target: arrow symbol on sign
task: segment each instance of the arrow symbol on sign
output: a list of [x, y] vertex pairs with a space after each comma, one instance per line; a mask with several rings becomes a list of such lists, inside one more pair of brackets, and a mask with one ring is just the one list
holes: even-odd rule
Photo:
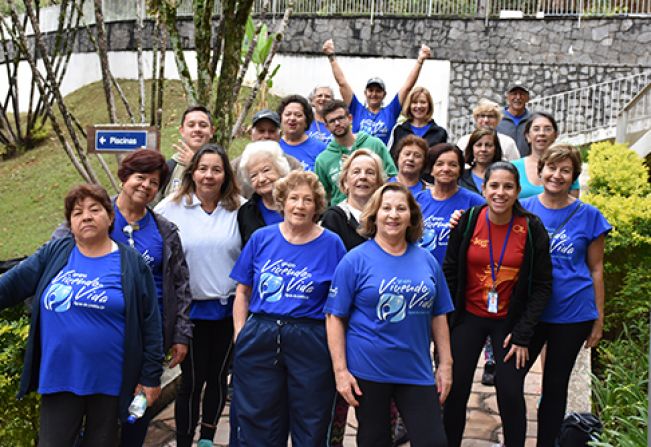
[[104, 144], [106, 142], [106, 138], [102, 136], [99, 140], [101, 144]]

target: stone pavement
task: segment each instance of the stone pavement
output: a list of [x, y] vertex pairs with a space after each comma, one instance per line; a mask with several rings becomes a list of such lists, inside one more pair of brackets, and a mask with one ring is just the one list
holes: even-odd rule
[[[468, 418], [462, 447], [490, 447], [501, 441], [501, 427], [494, 387], [486, 387], [480, 383], [483, 366], [483, 353], [476, 370], [473, 388], [468, 405]], [[589, 351], [583, 350], [578, 360], [570, 387], [570, 394], [567, 411], [587, 411], [590, 407], [589, 395], [590, 396], [588, 371], [590, 362]], [[537, 404], [540, 394], [542, 376], [540, 360], [538, 360], [528, 375], [525, 384], [525, 397], [527, 408], [528, 429], [526, 447], [535, 446]], [[150, 427], [144, 447], [175, 447], [174, 432], [174, 404], [170, 404], [155, 418]], [[219, 422], [215, 440], [215, 446], [227, 446], [229, 433], [228, 417], [229, 407], [227, 406]], [[357, 425], [353, 411], [350, 411], [344, 447], [355, 447], [355, 434]]]

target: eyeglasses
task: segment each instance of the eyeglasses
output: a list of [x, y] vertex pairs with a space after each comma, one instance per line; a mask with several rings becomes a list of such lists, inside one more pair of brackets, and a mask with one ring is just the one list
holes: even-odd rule
[[341, 115], [328, 120], [327, 119], [327, 124], [331, 125], [340, 122], [345, 121], [348, 117], [345, 115]]
[[135, 242], [133, 238], [134, 227], [131, 224], [127, 224], [127, 225], [123, 227], [122, 232], [127, 236], [129, 245], [130, 247], [135, 248]]

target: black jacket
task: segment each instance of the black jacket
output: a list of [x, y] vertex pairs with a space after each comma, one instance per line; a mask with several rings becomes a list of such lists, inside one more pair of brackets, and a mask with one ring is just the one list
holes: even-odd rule
[[482, 195], [482, 191], [478, 189], [473, 179], [471, 169], [465, 169], [462, 176], [460, 177], [458, 182], [459, 186], [477, 194]]
[[[507, 326], [512, 335], [512, 343], [521, 346], [528, 346], [539, 318], [546, 306], [551, 294], [552, 282], [552, 266], [549, 251], [549, 240], [548, 233], [538, 217], [526, 213], [527, 227], [527, 237], [524, 256], [518, 279], [510, 299], [507, 317]], [[480, 212], [486, 205], [473, 207], [462, 215], [458, 224], [451, 232], [443, 268], [451, 295], [454, 301], [455, 310], [450, 316], [450, 327], [452, 328], [462, 320], [465, 314], [465, 297], [467, 269], [467, 252]]]
[[[394, 160], [397, 160], [397, 147], [400, 140], [406, 136], [414, 133], [412, 130], [411, 124], [408, 120], [404, 122], [396, 125], [393, 130], [391, 140], [389, 141], [390, 153]], [[427, 142], [429, 147], [435, 146], [435, 144], [447, 142], [448, 136], [447, 131], [443, 128], [437, 125], [434, 120], [430, 120], [431, 126], [423, 136], [423, 137]]]
[[357, 233], [357, 228], [359, 227], [359, 223], [354, 217], [339, 206], [335, 205], [326, 210], [322, 218], [321, 225], [325, 228], [337, 234], [342, 240], [347, 251], [368, 240]]
[[254, 231], [262, 227], [267, 226], [257, 203], [261, 200], [261, 196], [254, 192], [250, 199], [246, 202], [238, 209], [237, 220], [242, 242], [242, 249], [250, 238]]

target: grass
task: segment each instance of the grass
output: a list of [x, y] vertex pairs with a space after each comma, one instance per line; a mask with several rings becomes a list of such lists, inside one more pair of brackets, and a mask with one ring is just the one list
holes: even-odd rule
[[[71, 186], [83, 182], [60, 145], [53, 132], [41, 145], [16, 158], [0, 162], [0, 261], [28, 255], [49, 239], [52, 232], [63, 220], [63, 198]], [[108, 115], [101, 83], [97, 82], [80, 89], [65, 97], [66, 104], [84, 126], [108, 122]], [[161, 152], [168, 158], [173, 152], [171, 145], [179, 139], [178, 129], [180, 117], [187, 104], [179, 81], [167, 81], [165, 88], [163, 122], [161, 134]], [[124, 80], [120, 82], [133, 110], [137, 109], [137, 82]], [[231, 157], [239, 154], [248, 141], [244, 136], [235, 140], [230, 149]], [[110, 185], [94, 156], [91, 156], [92, 165], [106, 188]], [[126, 111], [116, 96], [119, 119], [124, 123], [128, 122]], [[104, 156], [112, 171], [116, 173], [116, 159], [112, 156]], [[276, 108], [279, 98], [268, 95], [268, 107]], [[251, 90], [244, 88], [240, 96], [241, 102]], [[253, 106], [252, 111], [257, 110], [258, 106]], [[146, 93], [150, 91], [148, 83]]]

